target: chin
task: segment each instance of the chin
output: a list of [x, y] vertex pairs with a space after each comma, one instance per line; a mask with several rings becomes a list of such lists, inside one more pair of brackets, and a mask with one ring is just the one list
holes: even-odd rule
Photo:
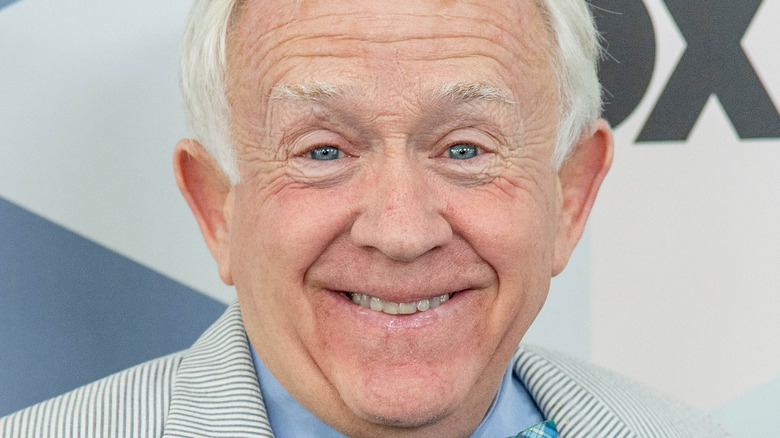
[[403, 411], [399, 410], [389, 409], [385, 406], [372, 406], [367, 409], [362, 409], [355, 413], [359, 418], [372, 424], [378, 426], [385, 428], [402, 429], [413, 429], [420, 428], [434, 424], [445, 418], [450, 414], [449, 410], [437, 409], [431, 409], [431, 406], [419, 407], [412, 409], [408, 406], [404, 406]]
[[[438, 385], [429, 379], [422, 378], [420, 374], [414, 377], [392, 376], [392, 372], [381, 377], [368, 378], [374, 383], [363, 387], [354, 386], [342, 397], [348, 408], [360, 419], [379, 426], [394, 428], [418, 428], [434, 424], [451, 415], [462, 405], [465, 397], [459, 396], [460, 391], [451, 385]], [[406, 382], [406, 386], [399, 386], [400, 382]]]
[[418, 428], [433, 424], [442, 419], [444, 415], [440, 414], [431, 416], [426, 412], [407, 412], [403, 414], [395, 414], [392, 416], [383, 416], [383, 414], [378, 413], [370, 414], [364, 419], [374, 424], [381, 425], [387, 427], [409, 429]]

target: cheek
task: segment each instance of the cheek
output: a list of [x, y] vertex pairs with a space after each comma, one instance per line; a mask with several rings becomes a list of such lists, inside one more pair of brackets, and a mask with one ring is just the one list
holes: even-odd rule
[[539, 184], [531, 180], [512, 180], [498, 178], [484, 187], [467, 191], [454, 192], [448, 199], [448, 213], [454, 229], [467, 241], [477, 254], [493, 268], [498, 278], [498, 292], [495, 298], [492, 326], [508, 330], [505, 334], [507, 341], [505, 347], [512, 350], [543, 306], [549, 287], [553, 250], [555, 225], [554, 202], [550, 201], [554, 192], [549, 184]]
[[245, 207], [235, 216], [236, 231], [231, 237], [236, 259], [231, 258], [233, 264], [241, 267], [244, 272], [255, 272], [253, 284], [266, 284], [270, 281], [296, 282], [301, 283], [308, 268], [334, 239], [344, 232], [350, 221], [352, 203], [347, 192], [336, 188], [324, 189], [313, 189], [282, 177], [261, 191], [237, 191], [236, 204]]
[[480, 256], [493, 267], [503, 280], [521, 275], [527, 275], [550, 272], [540, 268], [551, 263], [552, 245], [554, 240], [555, 222], [554, 202], [550, 201], [553, 192], [546, 189], [548, 185], [531, 184], [529, 181], [513, 182], [504, 178], [498, 178], [485, 186], [469, 190], [452, 192], [448, 197], [447, 214], [455, 232], [463, 236]]

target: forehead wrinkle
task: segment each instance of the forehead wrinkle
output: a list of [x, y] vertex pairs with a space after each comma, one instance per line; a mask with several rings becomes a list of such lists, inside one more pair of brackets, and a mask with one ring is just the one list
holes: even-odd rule
[[[310, 17], [297, 17], [293, 20], [279, 22], [265, 26], [256, 26], [246, 23], [237, 26], [231, 34], [244, 33], [246, 42], [240, 52], [247, 53], [272, 51], [275, 46], [282, 46], [295, 41], [318, 40], [325, 38], [346, 41], [352, 40], [362, 42], [388, 43], [432, 39], [483, 38], [493, 43], [516, 39], [514, 33], [525, 25], [526, 17], [522, 17], [521, 22], [497, 22], [494, 18], [502, 16], [489, 7], [482, 7], [494, 12], [491, 19], [469, 15], [435, 14], [402, 14], [396, 13], [368, 14], [364, 12], [325, 13]], [[412, 32], [399, 33], [399, 20], [404, 17], [413, 20], [425, 20], [412, 27]], [[450, 22], [454, 20], [462, 21], [459, 26], [448, 30], [441, 29], [439, 21], [443, 19]], [[264, 50], [259, 50], [269, 40], [276, 40]], [[321, 41], [314, 41], [315, 48], [321, 47]], [[348, 17], [350, 25], [344, 27], [344, 22]], [[311, 34], [311, 28], [319, 29]]]
[[[538, 93], [556, 90], [535, 89], [533, 80], [513, 82], [516, 77], [532, 78], [550, 76], [548, 58], [539, 54], [546, 53], [548, 38], [544, 26], [526, 14], [522, 14], [519, 21], [495, 20], [478, 17], [465, 16], [458, 26], [439, 27], [431, 26], [414, 27], [400, 40], [374, 41], [380, 47], [385, 41], [400, 45], [394, 53], [370, 52], [366, 44], [359, 45], [349, 44], [350, 40], [365, 43], [367, 35], [351, 26], [341, 27], [337, 21], [346, 14], [330, 13], [327, 18], [300, 16], [288, 23], [273, 22], [271, 27], [250, 26], [252, 13], [241, 16], [240, 39], [236, 34], [229, 52], [229, 70], [228, 75], [231, 103], [235, 103], [246, 112], [260, 116], [270, 102], [260, 103], [273, 95], [274, 100], [336, 104], [349, 109], [348, 113], [360, 113], [355, 109], [366, 97], [358, 82], [354, 90], [346, 90], [338, 76], [346, 76], [351, 80], [372, 79], [361, 75], [353, 75], [341, 68], [347, 60], [359, 69], [378, 56], [389, 55], [378, 59], [383, 62], [450, 61], [488, 58], [496, 67], [489, 70], [496, 74], [475, 76], [485, 84], [454, 83], [442, 90], [430, 90], [427, 96], [411, 93], [406, 96], [444, 105], [450, 103], [487, 101], [512, 105], [516, 102], [543, 101], [543, 97]], [[303, 81], [336, 78], [335, 90], [320, 86], [294, 90], [289, 87], [273, 90], [274, 86], [296, 76]], [[404, 51], [403, 43], [428, 38], [438, 39], [448, 44]], [[308, 61], [313, 61], [327, 57], [335, 61], [328, 69], [307, 69]], [[502, 94], [490, 89], [493, 83], [513, 91], [505, 99], [497, 98]], [[313, 32], [298, 26], [304, 21], [315, 25]], [[538, 9], [532, 8], [532, 15], [538, 15]], [[439, 101], [430, 97], [439, 94]], [[425, 15], [425, 20], [437, 18]], [[526, 97], [526, 90], [533, 93]], [[485, 5], [483, 9], [494, 10]]]
[[[273, 39], [277, 33], [288, 33], [265, 50], [257, 51], [267, 53], [273, 50], [273, 46], [284, 45], [298, 39], [318, 39], [323, 37], [337, 39], [353, 39], [362, 41], [387, 42], [409, 41], [431, 37], [443, 39], [482, 35], [493, 43], [504, 42], [516, 47], [524, 47], [526, 41], [514, 41], [519, 36], [526, 40], [528, 36], [525, 31], [532, 22], [532, 16], [540, 16], [543, 11], [539, 6], [539, 0], [512, 1], [508, 9], [499, 9], [482, 2], [463, 2], [465, 9], [445, 12], [439, 7], [428, 13], [400, 12], [386, 10], [378, 12], [365, 8], [350, 12], [346, 11], [304, 11], [299, 10], [303, 2], [299, 0], [292, 2], [292, 15], [280, 11], [270, 14], [267, 8], [260, 8], [251, 14], [244, 14], [247, 5], [255, 2], [239, 0], [231, 25], [229, 44], [231, 48], [236, 33], [242, 33], [248, 45], [244, 44], [240, 52], [251, 53], [259, 49], [267, 39]], [[404, 17], [414, 20], [424, 20], [432, 25], [419, 24], [414, 26], [412, 33], [399, 34], [398, 20], [387, 17], [400, 19]], [[435, 21], [444, 19], [449, 22], [455, 20], [464, 21], [455, 27], [466, 32], [441, 33], [441, 25]], [[313, 35], [309, 32], [312, 27], [319, 30]], [[542, 29], [546, 31], [545, 20], [541, 19]], [[306, 32], [295, 32], [301, 27], [307, 28]], [[481, 14], [472, 12], [479, 10], [487, 11]], [[350, 24], [344, 28], [345, 17]], [[229, 56], [235, 52], [229, 50]]]
[[[463, 41], [478, 43], [485, 47], [491, 47], [495, 50], [506, 54], [513, 58], [521, 51], [529, 51], [528, 42], [508, 34], [503, 40], [507, 46], [497, 43], [494, 36], [470, 33], [466, 30], [408, 35], [396, 35], [379, 38], [374, 35], [347, 32], [343, 30], [335, 31], [322, 31], [314, 33], [286, 29], [286, 34], [275, 38], [266, 34], [245, 44], [241, 47], [230, 51], [228, 55], [243, 54], [236, 59], [245, 65], [247, 58], [252, 59], [251, 54], [262, 53], [267, 56], [258, 57], [261, 61], [277, 50], [287, 51], [290, 53], [284, 58], [297, 56], [308, 57], [329, 56], [360, 57], [364, 58], [370, 55], [365, 45], [346, 47], [351, 43], [366, 43], [381, 46], [412, 44], [421, 41], [436, 41], [447, 42], [445, 54], [414, 53], [412, 57], [416, 59], [436, 59], [463, 52]], [[326, 43], [339, 43], [334, 48]], [[257, 63], [251, 62], [247, 66], [256, 67]]]
[[[305, 61], [320, 58], [329, 58], [362, 62], [367, 62], [366, 46], [339, 46], [325, 50], [319, 36], [294, 35], [275, 43], [273, 47], [267, 47], [266, 56], [244, 58], [241, 68], [234, 64], [228, 76], [234, 85], [245, 77], [241, 72], [252, 71], [265, 71], [264, 75], [255, 75], [254, 79], [265, 83], [273, 77], [267, 76], [267, 69], [276, 64], [275, 78], [281, 79], [302, 64], [299, 60]], [[453, 41], [447, 47], [438, 47], [436, 51], [416, 51], [410, 61], [453, 61], [459, 59], [470, 59], [489, 58], [498, 66], [497, 72], [503, 71], [508, 72], [519, 68], [525, 70], [524, 77], [546, 69], [532, 60], [517, 59], [517, 52], [494, 42], [488, 37], [469, 35], [459, 35], [440, 39]], [[503, 100], [506, 104], [517, 100], [511, 94], [495, 89], [494, 80], [504, 83], [510, 78], [503, 74], [481, 84], [475, 83], [450, 84], [438, 93], [442, 97], [448, 96], [452, 101], [461, 100]], [[269, 90], [265, 95], [278, 99], [287, 96], [288, 100], [302, 100], [307, 97], [311, 100], [324, 101], [326, 98], [332, 100], [336, 97], [344, 97], [343, 87], [326, 87], [307, 84], [305, 88], [280, 88], [273, 90], [273, 83], [266, 85], [256, 83], [250, 87]], [[464, 38], [480, 43], [472, 44], [464, 52], [464, 47], [457, 43]], [[284, 51], [276, 52], [292, 40], [297, 40], [298, 46], [286, 47]], [[395, 51], [396, 61], [406, 61], [411, 55], [398, 57], [402, 52]], [[282, 63], [288, 66], [282, 71], [278, 70]], [[358, 39], [341, 37], [342, 43], [346, 43], [345, 39]], [[409, 40], [395, 42], [409, 44]]]
[[[241, 24], [230, 34], [242, 33], [244, 37], [232, 40], [228, 52], [229, 78], [235, 80], [234, 74], [244, 71], [264, 70], [282, 60], [298, 62], [293, 58], [310, 58], [331, 57], [365, 59], [371, 55], [366, 42], [378, 44], [410, 43], [421, 40], [434, 39], [444, 42], [451, 41], [447, 46], [437, 48], [435, 52], [414, 50], [415, 57], [421, 61], [453, 58], [486, 56], [495, 60], [502, 67], [507, 70], [522, 66], [535, 57], [517, 56], [522, 53], [545, 52], [546, 38], [542, 36], [541, 41], [532, 36], [539, 26], [527, 26], [532, 23], [530, 15], [538, 15], [538, 8], [533, 7], [535, 0], [516, 3], [512, 9], [516, 9], [521, 3], [528, 4], [532, 8], [521, 8], [532, 13], [519, 14], [515, 10], [511, 21], [493, 7], [481, 4], [471, 5], [471, 10], [475, 7], [492, 12], [489, 19], [483, 16], [467, 14], [463, 10], [458, 14], [410, 14], [410, 19], [421, 19], [431, 25], [420, 24], [412, 27], [410, 32], [398, 33], [397, 24], [389, 24], [386, 16], [400, 16], [392, 13], [368, 14], [364, 11], [354, 12], [332, 12], [311, 16], [304, 13], [299, 14], [292, 20], [269, 20], [262, 14], [241, 14]], [[442, 28], [437, 21], [442, 19], [463, 21], [459, 25]], [[365, 19], [349, 20], [354, 24], [344, 25], [344, 17], [362, 17]], [[342, 43], [335, 46], [323, 43], [323, 39]], [[463, 38], [477, 43], [463, 44]], [[259, 26], [249, 24], [259, 19]], [[540, 46], [534, 47], [534, 42], [541, 42]], [[251, 56], [260, 52], [265, 56]], [[362, 43], [349, 45], [350, 41]], [[466, 47], [471, 48], [464, 53]]]
[[[477, 21], [482, 25], [494, 26], [503, 30], [514, 27], [520, 23], [512, 21], [501, 20], [503, 25], [496, 23], [496, 18], [508, 18], [508, 14], [516, 14], [521, 11], [526, 12], [520, 14], [521, 21], [525, 21], [529, 6], [537, 11], [543, 10], [544, 1], [540, 0], [517, 0], [510, 2], [509, 12], [506, 8], [495, 8], [489, 2], [475, 1], [457, 1], [447, 0], [442, 2], [436, 7], [428, 8], [427, 12], [420, 13], [413, 10], [421, 5], [417, 2], [414, 7], [405, 9], [394, 4], [390, 9], [378, 10], [367, 6], [351, 12], [344, 10], [333, 11], [333, 7], [328, 7], [325, 12], [317, 11], [317, 7], [312, 8], [305, 6], [309, 3], [302, 0], [287, 1], [287, 8], [274, 8], [273, 13], [269, 13], [269, 6], [265, 5], [256, 12], [265, 26], [261, 26], [262, 32], [267, 34], [296, 22], [301, 23], [326, 18], [331, 18], [340, 21], [346, 18], [354, 18], [363, 16], [381, 20], [388, 18], [425, 18], [466, 19], [472, 21]], [[236, 0], [231, 18], [229, 30], [244, 18], [244, 12], [248, 3], [261, 3], [258, 1]], [[473, 12], [481, 10], [486, 11], [481, 14]], [[480, 15], [492, 18], [476, 18]], [[458, 11], [452, 9], [456, 6], [460, 7]]]
[[[403, 44], [410, 44], [415, 41], [411, 39], [392, 42], [382, 42], [370, 41], [357, 38], [340, 38], [341, 42], [353, 41], [360, 43], [369, 43], [351, 47], [347, 45], [326, 49], [322, 49], [323, 42], [316, 37], [301, 39], [301, 44], [306, 40], [312, 40], [310, 44], [290, 48], [285, 46], [283, 55], [277, 57], [276, 52], [280, 47], [272, 47], [265, 57], [246, 63], [246, 70], [259, 69], [283, 62], [287, 62], [292, 65], [288, 70], [296, 68], [296, 64], [308, 59], [327, 58], [362, 61], [366, 64], [376, 60], [374, 55], [366, 53], [369, 45], [400, 45], [392, 54], [386, 56], [378, 61], [388, 62], [443, 61], [470, 58], [490, 58], [504, 69], [533, 67], [532, 63], [519, 61], [514, 53], [504, 47], [496, 45], [490, 45], [490, 39], [472, 36], [454, 36], [445, 38], [434, 38], [439, 41], [446, 41], [450, 44], [443, 47], [418, 49], [413, 53], [403, 53]], [[457, 45], [465, 41], [478, 43], [466, 48]]]

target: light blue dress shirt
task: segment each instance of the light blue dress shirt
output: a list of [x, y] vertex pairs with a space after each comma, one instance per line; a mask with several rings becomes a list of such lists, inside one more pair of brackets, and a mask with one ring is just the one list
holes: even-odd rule
[[[253, 359], [270, 423], [277, 438], [321, 437], [328, 438], [344, 438], [345, 436], [317, 418], [296, 401], [269, 371], [250, 344]], [[512, 436], [525, 429], [544, 421], [541, 412], [518, 377], [513, 372], [513, 363], [510, 363], [493, 403], [482, 422], [471, 436], [471, 438], [503, 438]]]

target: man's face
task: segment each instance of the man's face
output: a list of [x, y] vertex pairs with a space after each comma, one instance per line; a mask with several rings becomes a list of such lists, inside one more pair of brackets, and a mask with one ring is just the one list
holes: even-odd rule
[[[409, 0], [388, 2], [356, 1], [248, 1], [233, 26], [229, 46], [229, 96], [242, 181], [232, 189], [228, 206], [229, 252], [227, 271], [236, 287], [249, 338], [275, 377], [309, 410], [346, 433], [371, 435], [381, 432], [473, 429], [488, 409], [512, 353], [545, 300], [551, 274], [561, 262], [554, 250], [560, 207], [558, 177], [550, 164], [559, 102], [548, 56], [548, 35], [532, 0], [478, 2]], [[369, 309], [352, 301], [367, 294]], [[433, 309], [442, 295], [450, 299]]]

